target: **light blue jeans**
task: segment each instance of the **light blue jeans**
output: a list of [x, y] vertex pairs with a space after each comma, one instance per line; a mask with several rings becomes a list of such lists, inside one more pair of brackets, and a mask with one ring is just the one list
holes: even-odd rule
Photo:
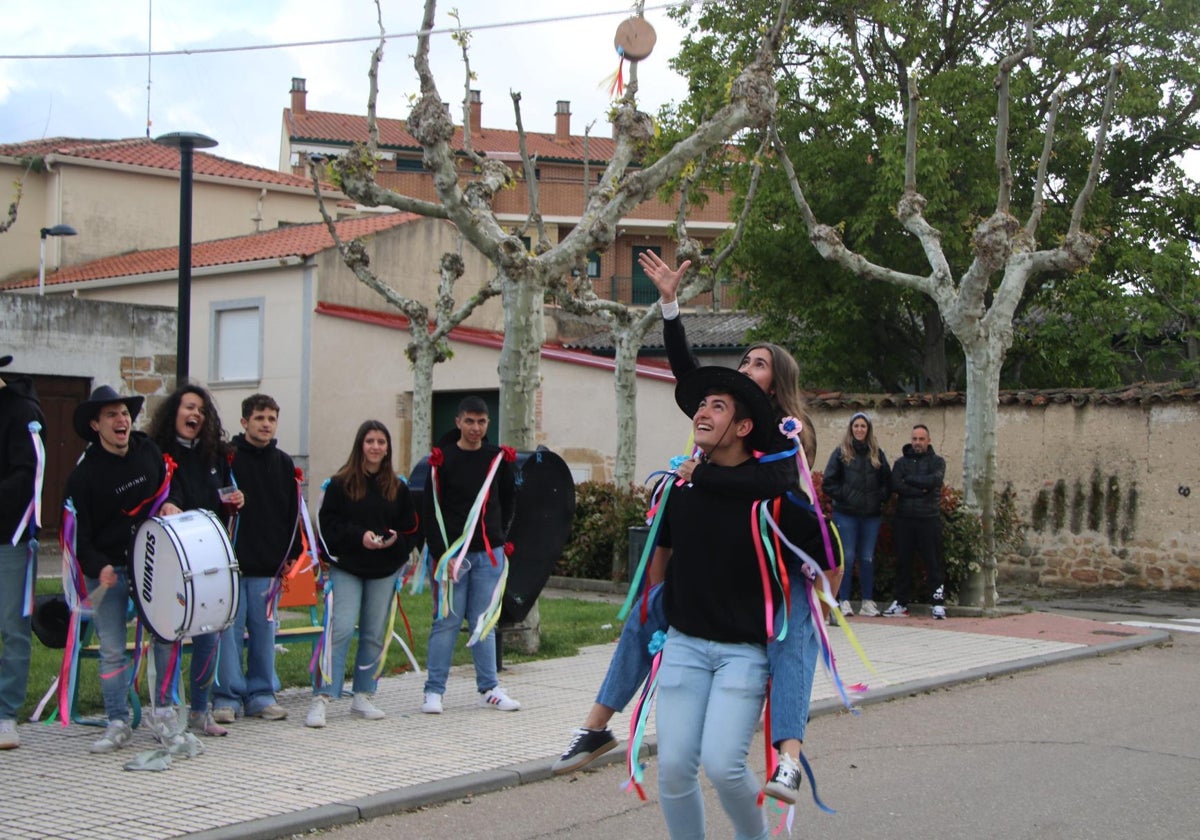
[[364, 579], [331, 566], [329, 572], [333, 589], [332, 638], [324, 641], [332, 646], [332, 669], [331, 682], [313, 690], [315, 694], [334, 698], [341, 697], [349, 646], [358, 625], [358, 643], [352, 683], [352, 692], [373, 694], [377, 687], [376, 671], [387, 628], [387, 620], [396, 590], [397, 573], [379, 579]]
[[699, 781], [699, 770], [702, 766], [732, 823], [737, 840], [766, 840], [768, 831], [762, 809], [758, 806], [759, 781], [747, 764], [748, 749], [763, 707], [768, 671], [764, 645], [721, 643], [685, 635], [672, 628], [669, 632], [658, 676], [657, 711], [658, 764], [660, 805], [672, 840], [702, 840], [705, 836], [704, 804]]
[[[23, 615], [29, 546], [24, 542], [14, 546], [6, 539], [0, 546], [0, 720], [15, 720], [25, 700], [31, 657], [31, 617]], [[34, 572], [36, 577], [36, 553], [35, 549]]]
[[[766, 647], [771, 677], [771, 725], [773, 744], [791, 738], [803, 741], [808, 719], [818, 648], [816, 630], [811, 621], [806, 589], [802, 577], [791, 574], [792, 585], [789, 630], [784, 639], [771, 641]], [[633, 697], [648, 675], [652, 664], [649, 643], [655, 631], [668, 629], [662, 605], [662, 584], [650, 589], [647, 607], [647, 620], [643, 623], [640, 617], [640, 599], [635, 604], [626, 621], [595, 702], [620, 712]], [[783, 618], [781, 612], [776, 618], [777, 623]]]
[[860, 589], [862, 598], [866, 600], [874, 600], [873, 585], [873, 555], [881, 525], [881, 517], [851, 516], [834, 511], [833, 516], [834, 523], [838, 530], [843, 549], [845, 566], [844, 575], [837, 597], [840, 602], [850, 600], [854, 566], [857, 560]]
[[266, 596], [274, 578], [268, 577], [241, 577], [240, 582], [239, 604], [234, 623], [229, 629], [221, 634], [217, 685], [213, 688], [214, 708], [230, 708], [254, 717], [276, 701], [275, 690], [275, 622], [267, 618]]
[[[460, 574], [460, 578], [454, 585], [450, 612], [443, 618], [437, 618], [437, 606], [440, 595], [440, 584], [433, 580], [434, 557], [427, 560], [434, 608], [434, 618], [429, 639], [427, 658], [427, 678], [424, 688], [425, 693], [444, 694], [455, 645], [464, 621], [473, 629], [479, 616], [486, 610], [503, 571], [503, 564], [508, 562], [500, 550], [496, 550], [498, 562], [495, 566], [485, 550], [467, 552]], [[497, 686], [495, 632], [490, 632], [471, 647], [478, 692], [483, 693]]]
[[[207, 710], [217, 665], [218, 645], [218, 633], [209, 633], [191, 637], [191, 644], [188, 703], [191, 712], [202, 712]], [[165, 677], [174, 645], [170, 642], [163, 642], [156, 639], [153, 645], [153, 652], [156, 675], [153, 702], [154, 707], [172, 706], [172, 698], [179, 684], [179, 671], [174, 675], [172, 687], [165, 687]]]
[[85, 585], [93, 603], [91, 619], [94, 631], [99, 640], [101, 689], [107, 717], [109, 721], [121, 720], [130, 723], [128, 695], [130, 681], [129, 664], [126, 652], [129, 587], [128, 569], [122, 568], [117, 570], [117, 584], [107, 589], [97, 605], [95, 594], [100, 587], [98, 578], [85, 578]]

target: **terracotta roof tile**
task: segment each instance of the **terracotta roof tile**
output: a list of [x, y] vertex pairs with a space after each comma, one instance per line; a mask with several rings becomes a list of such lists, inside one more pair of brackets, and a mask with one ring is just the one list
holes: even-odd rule
[[[300, 114], [284, 109], [284, 121], [292, 142], [328, 143], [348, 146], [354, 143], [366, 143], [368, 138], [366, 117], [332, 112], [310, 111]], [[584, 137], [573, 134], [566, 143], [557, 141], [554, 134], [526, 132], [527, 148], [530, 154], [545, 160], [551, 159], [583, 161]], [[513, 130], [484, 128], [472, 134], [472, 146], [478, 153], [516, 154], [520, 152], [518, 131]], [[379, 118], [378, 123], [381, 150], [421, 151], [420, 143], [407, 131], [405, 120]], [[613, 153], [616, 143], [609, 137], [588, 136], [588, 158], [593, 161], [607, 161]], [[461, 126], [456, 126], [450, 146], [457, 151], [462, 149], [463, 134]]]
[[[293, 257], [307, 258], [334, 246], [333, 240], [324, 223], [280, 227], [268, 232], [192, 244], [192, 269], [205, 267]], [[47, 287], [64, 284], [173, 271], [178, 269], [178, 246], [129, 253], [100, 259], [63, 269], [47, 276], [45, 282]], [[390, 213], [382, 215], [345, 220], [335, 223], [340, 237], [344, 241], [381, 232], [421, 218], [414, 213]], [[7, 283], [2, 288], [13, 289], [37, 287], [36, 277]]]
[[[176, 149], [158, 144], [148, 138], [134, 138], [111, 140], [101, 140], [60, 137], [9, 144], [0, 144], [0, 156], [21, 157], [29, 156], [42, 157], [56, 155], [173, 171], [179, 171], [180, 156]], [[193, 158], [193, 173], [199, 175], [226, 178], [305, 189], [311, 189], [311, 182], [306, 178], [227, 159], [196, 149]], [[330, 186], [326, 185], [330, 191], [336, 191]]]

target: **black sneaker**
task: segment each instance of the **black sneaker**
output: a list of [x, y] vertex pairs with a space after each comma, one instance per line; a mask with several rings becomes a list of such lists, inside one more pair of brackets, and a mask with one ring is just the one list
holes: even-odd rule
[[582, 768], [599, 756], [614, 748], [617, 744], [617, 740], [609, 728], [601, 730], [580, 729], [575, 729], [574, 736], [567, 749], [554, 763], [551, 769], [553, 774], [564, 774]]
[[770, 779], [764, 787], [764, 794], [788, 804], [795, 804], [803, 775], [799, 763], [787, 755], [781, 755], [779, 762]]

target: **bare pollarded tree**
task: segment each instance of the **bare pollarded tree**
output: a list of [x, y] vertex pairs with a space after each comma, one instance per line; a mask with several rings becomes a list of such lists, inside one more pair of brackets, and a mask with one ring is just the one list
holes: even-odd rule
[[997, 93], [995, 159], [998, 182], [994, 212], [976, 226], [972, 236], [972, 262], [957, 279], [941, 245], [943, 234], [925, 219], [926, 198], [918, 191], [916, 172], [920, 127], [916, 76], [909, 76], [904, 188], [895, 212], [903, 228], [918, 241], [931, 271], [921, 276], [876, 264], [846, 247], [839, 229], [819, 221], [809, 205], [782, 140], [775, 134], [775, 145], [811, 242], [822, 256], [861, 277], [916, 290], [933, 299], [946, 325], [964, 349], [967, 375], [967, 409], [963, 467], [966, 505], [982, 513], [984, 539], [983, 566], [961, 598], [975, 605], [995, 607], [995, 576], [994, 493], [996, 474], [996, 426], [1001, 365], [1013, 339], [1013, 315], [1029, 280], [1042, 273], [1070, 274], [1091, 262], [1099, 241], [1082, 228], [1084, 212], [1095, 189], [1105, 149], [1120, 67], [1111, 67], [1096, 132], [1090, 169], [1073, 205], [1068, 230], [1050, 247], [1038, 247], [1038, 227], [1042, 217], [1060, 97], [1055, 94], [1045, 124], [1043, 149], [1034, 178], [1031, 207], [1023, 225], [1010, 207], [1014, 179], [1009, 158], [1010, 77], [1036, 50], [1028, 28], [1024, 45], [999, 62], [995, 86]]
[[552, 246], [542, 236], [532, 254], [516, 233], [500, 223], [493, 208], [494, 196], [514, 181], [508, 164], [466, 148], [478, 175], [463, 183], [451, 143], [454, 130], [429, 65], [429, 41], [434, 24], [436, 0], [426, 0], [414, 62], [422, 90], [407, 120], [407, 130], [422, 145], [424, 166], [432, 175], [437, 201], [426, 201], [380, 187], [374, 179], [377, 147], [376, 104], [382, 44], [372, 56], [368, 105], [369, 143], [351, 150], [334, 163], [344, 193], [366, 206], [386, 206], [454, 222], [467, 242], [492, 262], [504, 305], [504, 343], [500, 358], [501, 422], [506, 443], [523, 450], [534, 447], [534, 412], [540, 379], [540, 350], [545, 338], [544, 296], [590, 252], [606, 250], [616, 238], [618, 222], [705, 153], [747, 128], [767, 126], [774, 112], [776, 97], [774, 78], [775, 56], [785, 28], [788, 0], [782, 0], [771, 24], [765, 28], [756, 58], [745, 67], [730, 88], [727, 103], [650, 165], [633, 169], [655, 131], [650, 116], [637, 109], [636, 83], [631, 83], [613, 114], [615, 148], [597, 187], [590, 192], [581, 220], [569, 234]]

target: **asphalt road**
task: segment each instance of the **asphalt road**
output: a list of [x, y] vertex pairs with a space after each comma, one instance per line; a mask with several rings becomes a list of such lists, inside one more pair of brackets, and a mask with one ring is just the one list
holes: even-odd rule
[[[1075, 661], [909, 697], [866, 708], [859, 717], [847, 714], [819, 717], [810, 726], [806, 750], [816, 772], [823, 799], [839, 813], [826, 816], [806, 800], [797, 808], [793, 836], [889, 837], [1055, 838], [1059, 840], [1200, 837], [1200, 712], [1200, 634], [1178, 632], [1170, 645]], [[542, 840], [547, 838], [657, 840], [668, 836], [656, 801], [655, 761], [650, 758], [647, 776], [648, 803], [622, 791], [623, 763], [319, 833], [331, 840], [443, 838]], [[709, 788], [706, 798], [710, 838], [730, 838], [731, 828]], [[751, 759], [761, 774], [763, 748], [757, 739]]]

